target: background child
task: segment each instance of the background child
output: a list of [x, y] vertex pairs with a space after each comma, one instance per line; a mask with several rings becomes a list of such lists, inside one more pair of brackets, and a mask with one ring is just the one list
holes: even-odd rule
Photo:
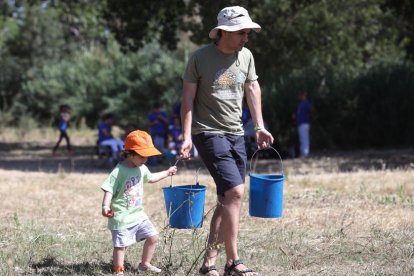
[[61, 105], [59, 108], [59, 121], [58, 128], [60, 132], [60, 134], [57, 142], [52, 151], [52, 154], [55, 155], [58, 148], [63, 138], [64, 139], [66, 140], [67, 148], [69, 154], [72, 154], [72, 150], [70, 142], [70, 139], [67, 133], [67, 129], [69, 128], [69, 123], [71, 110], [70, 106], [66, 105]]
[[116, 275], [123, 275], [125, 250], [128, 246], [145, 239], [141, 261], [138, 267], [139, 272], [154, 272], [158, 273], [162, 270], [150, 264], [153, 256], [158, 238], [158, 233], [146, 214], [145, 214], [142, 203], [143, 199], [143, 184], [148, 182], [153, 183], [176, 174], [177, 170], [176, 166], [172, 166], [167, 170], [155, 173], [151, 173], [144, 163], [147, 161], [148, 157], [161, 154], [154, 146], [150, 135], [143, 131], [137, 130], [132, 132], [126, 137], [123, 154], [124, 160], [116, 166], [101, 186], [104, 192], [102, 207], [102, 215], [109, 218], [108, 227], [111, 231], [113, 244], [113, 269]]
[[112, 128], [115, 123], [115, 117], [112, 113], [111, 113], [104, 114], [103, 119], [98, 125], [98, 145], [101, 146], [107, 146], [111, 148], [111, 152], [112, 156], [110, 157], [110, 161], [114, 163], [118, 162], [119, 158], [119, 153], [121, 152], [124, 145], [124, 142], [120, 139], [115, 138], [112, 134]]

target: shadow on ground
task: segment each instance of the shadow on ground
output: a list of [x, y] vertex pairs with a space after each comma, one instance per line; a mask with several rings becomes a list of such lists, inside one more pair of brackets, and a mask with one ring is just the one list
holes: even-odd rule
[[[287, 159], [282, 157], [282, 162], [276, 154], [270, 149], [270, 153], [265, 151], [261, 151], [256, 154], [253, 159], [248, 158], [247, 172], [264, 172], [289, 171], [289, 173], [332, 172], [346, 172], [362, 170], [407, 169], [414, 169], [414, 149], [409, 148], [407, 149], [373, 150], [350, 151], [346, 152], [332, 151], [323, 151], [315, 152], [310, 158], [304, 159]], [[108, 172], [114, 167], [107, 159], [98, 157], [95, 146], [82, 146], [74, 147], [74, 154], [70, 155], [62, 149], [57, 156], [52, 156], [50, 147], [27, 143], [0, 143], [0, 169], [7, 170], [14, 170], [57, 173], [55, 172], [77, 172], [81, 173], [102, 172]], [[192, 160], [177, 163], [181, 170], [189, 170], [193, 171], [201, 169], [200, 173], [208, 172], [199, 158], [193, 158]], [[162, 170], [175, 163], [175, 159], [171, 160], [165, 160], [159, 165], [151, 168], [155, 171]]]
[[[107, 274], [110, 275], [112, 270], [112, 266], [110, 262], [106, 263], [102, 262], [93, 263], [95, 262], [89, 262], [69, 264], [65, 264], [60, 262], [54, 257], [47, 257], [38, 263], [34, 263], [30, 266], [36, 275], [103, 275]], [[125, 269], [132, 272], [132, 268], [131, 264], [127, 263], [125, 265]]]
[[[54, 173], [59, 172], [76, 172], [80, 173], [107, 172], [113, 168], [114, 164], [110, 162], [108, 158], [100, 158], [95, 147], [89, 146], [82, 146], [74, 147], [74, 154], [68, 154], [65, 150], [61, 149], [57, 155], [52, 155], [51, 148], [49, 147], [26, 143], [0, 143], [0, 169], [7, 170], [13, 170]], [[179, 163], [180, 168], [190, 170], [205, 169], [200, 159], [196, 158], [191, 160]], [[176, 160], [163, 160], [161, 164], [153, 167], [154, 171], [163, 170], [175, 163]]]

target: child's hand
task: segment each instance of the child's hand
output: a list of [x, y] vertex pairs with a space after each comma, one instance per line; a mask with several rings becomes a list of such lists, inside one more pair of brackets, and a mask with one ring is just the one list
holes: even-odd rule
[[177, 168], [176, 166], [172, 166], [167, 170], [168, 172], [168, 176], [172, 176], [176, 174], [177, 172]]
[[102, 215], [105, 217], [112, 218], [114, 216], [114, 212], [113, 209], [111, 209], [103, 208], [102, 211]]

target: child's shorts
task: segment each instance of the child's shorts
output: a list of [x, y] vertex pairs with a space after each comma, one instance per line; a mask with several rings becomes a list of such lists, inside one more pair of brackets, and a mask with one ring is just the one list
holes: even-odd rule
[[126, 229], [118, 230], [111, 230], [112, 235], [113, 247], [126, 247], [150, 237], [158, 235], [158, 233], [154, 226], [150, 220], [146, 220], [136, 225]]

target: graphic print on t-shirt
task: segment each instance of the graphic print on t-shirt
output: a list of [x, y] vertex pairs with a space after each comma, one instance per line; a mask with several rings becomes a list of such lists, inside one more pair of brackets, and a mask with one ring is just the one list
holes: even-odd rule
[[243, 97], [237, 90], [237, 85], [241, 85], [245, 82], [246, 76], [243, 72], [239, 71], [236, 73], [227, 68], [222, 68], [216, 72], [214, 77], [213, 88], [213, 95], [220, 99], [237, 99]]
[[125, 187], [124, 196], [127, 201], [129, 206], [140, 207], [142, 207], [142, 201], [143, 183], [142, 179], [138, 176], [131, 176], [131, 178], [126, 181]]

